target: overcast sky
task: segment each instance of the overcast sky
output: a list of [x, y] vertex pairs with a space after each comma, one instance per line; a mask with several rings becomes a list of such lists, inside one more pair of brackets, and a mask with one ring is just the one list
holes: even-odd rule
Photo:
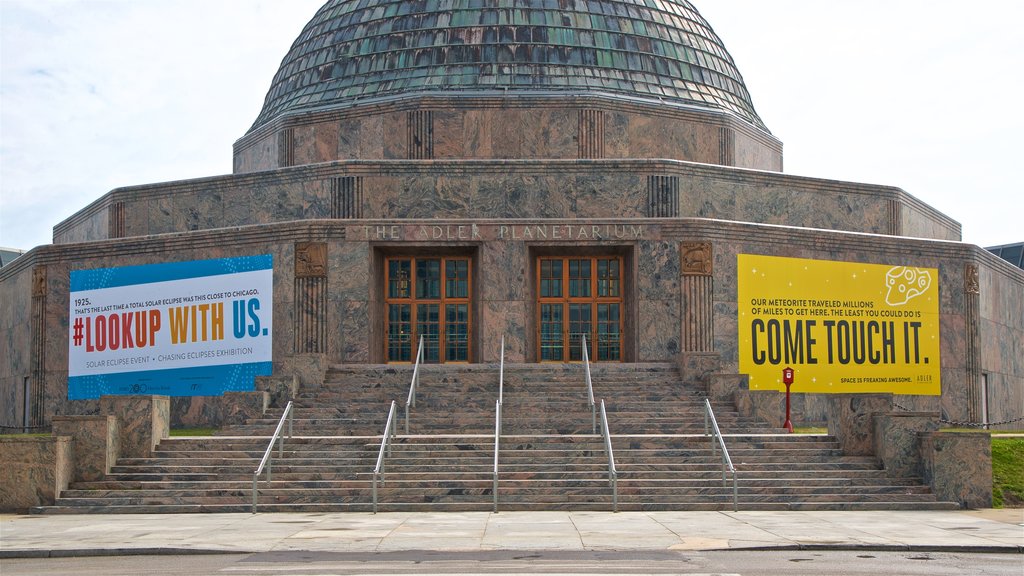
[[[951, 1], [947, 0], [693, 0], [722, 39], [743, 74], [759, 115], [785, 146], [785, 173], [898, 186], [962, 223], [964, 241], [985, 246], [1022, 242], [1020, 168], [1024, 145], [1024, 4], [1010, 0]], [[288, 48], [324, 0], [0, 0], [0, 246], [26, 249], [51, 242], [53, 226], [115, 187], [231, 173], [233, 144], [255, 120], [273, 76]]]

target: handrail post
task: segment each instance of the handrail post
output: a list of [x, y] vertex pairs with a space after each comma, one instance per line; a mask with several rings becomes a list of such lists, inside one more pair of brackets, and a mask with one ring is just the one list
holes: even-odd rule
[[614, 460], [613, 447], [612, 447], [610, 430], [608, 422], [604, 400], [602, 399], [600, 403], [600, 408], [602, 428], [602, 432], [608, 457], [609, 481], [612, 487], [613, 505], [613, 512], [617, 512], [618, 499], [617, 496], [617, 472]]
[[424, 336], [421, 335], [419, 341], [409, 393], [405, 406], [405, 434], [409, 435], [410, 406], [416, 408], [416, 389], [418, 385], [419, 377], [419, 370], [423, 355]]
[[496, 412], [494, 454], [493, 479], [492, 491], [493, 495], [493, 512], [498, 514], [499, 465], [500, 439], [502, 431], [502, 414], [503, 398], [504, 376], [504, 362], [505, 338], [503, 334], [501, 342], [501, 348], [499, 368], [499, 391], [496, 403]]
[[257, 513], [258, 497], [258, 480], [265, 467], [267, 471], [267, 482], [272, 481], [273, 452], [276, 442], [280, 441], [278, 444], [278, 456], [283, 459], [283, 440], [281, 433], [286, 420], [289, 424], [288, 436], [291, 437], [292, 427], [293, 401], [289, 401], [284, 410], [282, 415], [259, 464], [253, 475], [252, 513]]
[[394, 435], [394, 430], [397, 407], [397, 403], [393, 400], [390, 406], [387, 419], [383, 433], [377, 461], [373, 472], [372, 495], [373, 502], [372, 507], [373, 513], [376, 514], [378, 506], [378, 482], [383, 483], [384, 461], [386, 455], [390, 456], [391, 452], [390, 444], [390, 440]]
[[728, 453], [722, 434], [712, 410], [709, 399], [705, 398], [705, 418], [709, 419], [713, 428], [714, 436], [712, 439], [713, 451], [716, 453], [717, 446], [713, 440], [717, 439], [721, 446], [722, 452], [722, 484], [723, 488], [727, 487], [727, 477], [726, 472], [727, 468], [732, 474], [733, 480], [733, 497], [734, 511], [738, 511], [738, 487], [736, 470]]
[[592, 379], [587, 341], [585, 334], [581, 334], [581, 347], [584, 366], [588, 397], [588, 401], [592, 414], [592, 434], [597, 434], [597, 420], [595, 400], [593, 392]]

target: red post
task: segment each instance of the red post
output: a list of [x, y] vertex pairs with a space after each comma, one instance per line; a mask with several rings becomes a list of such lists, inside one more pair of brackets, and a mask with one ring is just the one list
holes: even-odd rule
[[783, 370], [783, 381], [786, 386], [786, 414], [783, 426], [789, 433], [793, 433], [793, 426], [791, 420], [791, 399], [790, 388], [794, 379], [794, 370], [788, 367]]

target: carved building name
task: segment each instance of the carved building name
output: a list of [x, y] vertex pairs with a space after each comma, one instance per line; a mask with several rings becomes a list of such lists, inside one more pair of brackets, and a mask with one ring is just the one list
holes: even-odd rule
[[636, 240], [645, 238], [645, 225], [629, 224], [622, 225], [612, 224], [585, 225], [575, 224], [534, 224], [512, 225], [490, 225], [480, 226], [476, 224], [456, 225], [390, 225], [362, 226], [363, 240], [377, 240], [392, 241], [399, 240], [422, 241], [469, 241], [492, 240], [529, 241], [545, 240], [568, 241]]

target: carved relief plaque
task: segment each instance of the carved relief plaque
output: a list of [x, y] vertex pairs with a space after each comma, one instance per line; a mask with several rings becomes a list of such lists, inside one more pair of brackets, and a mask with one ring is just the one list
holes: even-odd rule
[[47, 295], [47, 279], [46, 268], [43, 266], [38, 266], [33, 268], [32, 279], [32, 297], [42, 297]]
[[683, 242], [681, 245], [681, 268], [683, 276], [711, 276], [713, 273], [712, 256], [712, 244], [708, 242]]
[[980, 289], [979, 270], [976, 264], [969, 263], [965, 265], [965, 293], [970, 294], [980, 294]]
[[327, 244], [320, 242], [303, 242], [295, 244], [295, 278], [322, 278], [327, 276]]

